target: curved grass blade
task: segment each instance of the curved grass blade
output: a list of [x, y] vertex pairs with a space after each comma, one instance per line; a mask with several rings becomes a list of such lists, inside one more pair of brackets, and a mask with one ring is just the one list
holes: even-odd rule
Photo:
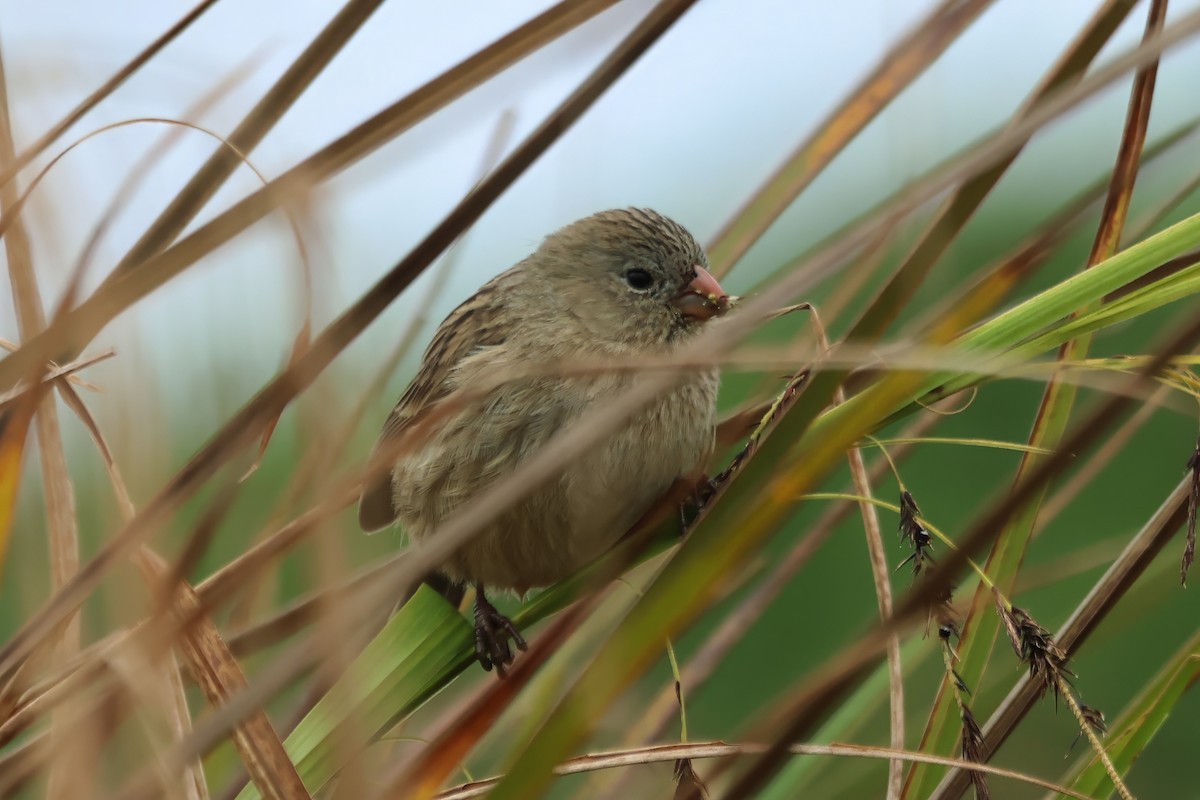
[[168, 246], [187, 226], [308, 87], [322, 72], [356, 32], [382, 4], [383, 0], [348, 0], [335, 16], [289, 66], [228, 137], [226, 142], [218, 147], [118, 263], [105, 282], [119, 279], [127, 270], [137, 267], [150, 256]]
[[[50, 559], [50, 586], [56, 591], [77, 573], [81, 561], [74, 492], [67, 466], [58, 409], [53, 393], [38, 391], [31, 393], [31, 404], [37, 396], [33, 421], [40, 460], [46, 527]], [[22, 224], [11, 226], [3, 239], [19, 333], [24, 342], [45, 329], [46, 320], [27, 231]], [[77, 781], [76, 776], [89, 774], [92, 760], [72, 734], [74, 712], [69, 709], [55, 714], [52, 724], [64, 757], [55, 759], [50, 769], [47, 796], [54, 800], [79, 794], [86, 780]], [[15, 163], [15, 158], [7, 76], [3, 62], [0, 57], [0, 163]], [[68, 659], [79, 651], [81, 636], [79, 622], [76, 615], [62, 626], [54, 646], [55, 656]], [[20, 193], [15, 178], [0, 186], [0, 213], [8, 213], [18, 201]], [[12, 492], [7, 499], [11, 516], [21, 455], [5, 453], [1, 458], [11, 462], [0, 467], [13, 469], [12, 488], [2, 487], [0, 492]], [[9, 528], [11, 517], [7, 520], [0, 518], [0, 527]], [[5, 529], [0, 537], [8, 537]]]
[[[556, 775], [569, 775], [616, 767], [623, 767], [660, 762], [747, 755], [763, 751], [761, 745], [714, 742], [706, 743], [657, 745], [637, 749], [585, 755], [572, 759], [556, 768]], [[937, 763], [947, 766], [966, 764], [961, 759], [937, 757], [911, 751], [898, 751], [888, 748], [848, 744], [816, 745], [801, 744], [791, 747], [791, 754], [799, 756], [827, 756], [874, 759], [893, 759], [916, 762]], [[436, 800], [463, 800], [486, 796], [498, 779], [492, 778], [477, 781], [445, 791], [437, 795]], [[1028, 775], [988, 765], [978, 765], [980, 770], [999, 777], [1004, 777], [1056, 791], [1068, 789], [1062, 786], [1049, 786], [1048, 782]], [[1077, 800], [1090, 800], [1087, 796], [1067, 790], [1064, 794]]]
[[4, 166], [0, 173], [0, 185], [6, 184], [93, 108], [114, 91], [215, 4], [217, 0], [202, 0], [165, 32], [139, 53], [103, 84], [77, 105], [58, 122]]

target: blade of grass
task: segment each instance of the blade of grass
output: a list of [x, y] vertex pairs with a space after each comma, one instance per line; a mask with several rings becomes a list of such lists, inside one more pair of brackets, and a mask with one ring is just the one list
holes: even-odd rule
[[[1062, 323], [1070, 314], [1098, 301], [1119, 285], [1125, 285], [1167, 260], [1192, 249], [1194, 239], [1200, 232], [1199, 214], [1135, 245], [992, 318], [961, 335], [955, 343], [967, 352], [984, 354], [1002, 351], [1011, 347], [1011, 353], [1023, 359], [1030, 358], [1062, 343], [1068, 337], [1048, 335], [1034, 339], [1035, 334], [1057, 325], [1063, 328], [1076, 323]], [[1156, 289], [1145, 303], [1155, 307], [1171, 300], [1186, 296], [1196, 289], [1178, 273]], [[932, 375], [924, 384], [930, 391], [943, 386], [950, 392], [960, 391], [971, 383], [969, 377], [945, 373]], [[1085, 320], [1105, 311], [1105, 307], [1080, 317]], [[1033, 344], [1018, 343], [1028, 338]]]
[[[893, 613], [890, 569], [886, 559], [877, 510], [872, 504], [873, 494], [861, 449], [852, 447], [847, 452], [850, 470], [856, 493], [864, 499], [859, 505], [867, 541], [869, 557], [881, 620], [887, 620]], [[894, 633], [889, 636], [887, 644], [887, 661], [889, 673], [889, 703], [890, 745], [893, 750], [903, 750], [905, 740], [904, 679], [899, 636]], [[894, 760], [889, 763], [889, 770], [886, 797], [890, 800], [900, 797], [904, 777], [902, 761]], [[835, 402], [845, 402], [844, 390], [840, 385], [835, 393]]]
[[[1182, 299], [1195, 295], [1200, 289], [1200, 269], [1189, 268], [1157, 283], [1146, 286], [1121, 298], [1072, 319], [1066, 319], [1008, 352], [1006, 357], [1017, 361], [1035, 356], [1069, 341], [1079, 335], [1105, 329]], [[946, 380], [932, 391], [922, 402], [928, 402], [979, 384], [982, 376], [961, 374], [952, 376], [945, 374]], [[1136, 363], [1138, 356], [1130, 356], [1121, 359]], [[1115, 368], [1119, 362], [1109, 360], [1108, 368]], [[1077, 362], [1073, 367], [1086, 366], [1087, 362]], [[904, 416], [906, 412], [901, 410], [896, 416]]]
[[[186, 687], [183, 681], [179, 664], [173, 653], [164, 662], [162, 669], [164, 676], [167, 680], [171, 704], [168, 710], [170, 716], [168, 720], [173, 738], [180, 739], [191, 731], [191, 718]], [[202, 762], [197, 759], [186, 766], [182, 781], [182, 792], [183, 800], [209, 800], [210, 796]]]
[[[64, 451], [56, 401], [52, 393], [45, 393], [34, 415], [40, 461], [51, 572], [49, 585], [56, 592], [77, 573], [80, 563], [78, 530], [75, 512], [75, 499]], [[32, 257], [28, 234], [23, 225], [17, 224], [8, 229], [4, 244], [19, 331], [24, 342], [44, 330], [46, 322]], [[52, 721], [56, 749], [62, 757], [56, 758], [50, 769], [47, 797], [54, 799], [78, 796], [82, 788], [72, 777], [90, 772], [83, 764], [89, 753], [75, 745], [74, 728], [67, 723], [75, 717], [72, 709], [56, 712]], [[12, 164], [16, 160], [6, 70], [0, 56], [0, 164]], [[79, 621], [77, 615], [63, 625], [54, 648], [54, 661], [67, 660], [78, 651], [80, 644]], [[0, 186], [0, 213], [7, 213], [17, 201], [20, 193], [15, 178]]]
[[[1090, 268], [1115, 254], [1123, 231], [1146, 136], [1158, 62], [1152, 61], [1137, 72], [1131, 91], [1124, 129], [1098, 230], [1085, 269]], [[958, 647], [957, 673], [968, 686], [980, 686], [1002, 622], [993, 611], [993, 591], [980, 582], [975, 591], [971, 607], [964, 621]], [[1045, 487], [1012, 517], [996, 538], [983, 568], [1003, 595], [1011, 595], [1045, 498]], [[1029, 436], [1029, 446], [1045, 450], [1057, 448], [1066, 432], [1077, 391], [1074, 383], [1052, 379], [1046, 388]], [[960, 735], [957, 707], [950, 682], [943, 680], [927, 721], [920, 749], [937, 753], [951, 753]], [[915, 764], [906, 781], [908, 797], [925, 797], [941, 778], [942, 770]], [[1060, 362], [1086, 358], [1092, 338], [1086, 333], [1060, 346], [1058, 357]], [[1166, 0], [1152, 0], [1147, 16], [1143, 42], [1162, 30], [1166, 12]], [[1024, 455], [1013, 480], [1020, 483], [1040, 457], [1031, 453]]]
[[[308, 792], [265, 712], [260, 710], [249, 716], [234, 729], [232, 738], [249, 775], [264, 797], [288, 800], [309, 798]], [[211, 620], [204, 618], [188, 630], [178, 643], [193, 675], [211, 706], [218, 707], [248, 684], [245, 675]], [[173, 570], [147, 548], [140, 548], [136, 561], [149, 580], [164, 587], [166, 597], [175, 596], [164, 604], [173, 614], [184, 615], [200, 606], [199, 596], [184, 582], [169, 581]], [[183, 772], [190, 768], [190, 763], [183, 763], [178, 771]], [[172, 772], [166, 769], [168, 781], [173, 778]]]

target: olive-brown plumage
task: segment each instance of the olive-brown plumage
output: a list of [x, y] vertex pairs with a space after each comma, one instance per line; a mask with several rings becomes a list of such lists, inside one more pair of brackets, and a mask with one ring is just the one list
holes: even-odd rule
[[[435, 333], [415, 377], [387, 419], [377, 448], [398, 436], [422, 409], [460, 388], [479, 386], [509, 366], [667, 354], [727, 307], [728, 301], [706, 269], [703, 249], [684, 228], [652, 210], [626, 209], [597, 213], [552, 233], [533, 254], [492, 280], [450, 314]], [[441, 567], [451, 582], [477, 586], [477, 648], [483, 665], [503, 667], [513, 658], [504, 637], [516, 634], [485, 600], [483, 588], [523, 591], [563, 579], [610, 548], [675, 480], [702, 472], [712, 448], [718, 381], [716, 369], [702, 369], [649, 405], [599, 445], [579, 455], [561, 474], [504, 512]], [[437, 423], [420, 447], [401, 456], [390, 473], [365, 490], [358, 510], [363, 529], [375, 530], [398, 521], [415, 541], [435, 534], [441, 522], [590, 409], [619, 397], [634, 378], [627, 371], [598, 374], [525, 378], [503, 384], [481, 400]]]

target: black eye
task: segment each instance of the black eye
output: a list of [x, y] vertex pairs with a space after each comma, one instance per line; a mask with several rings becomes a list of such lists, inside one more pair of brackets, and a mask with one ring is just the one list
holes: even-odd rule
[[647, 270], [634, 268], [627, 271], [624, 276], [626, 282], [633, 290], [643, 291], [651, 288], [654, 282], [653, 276]]

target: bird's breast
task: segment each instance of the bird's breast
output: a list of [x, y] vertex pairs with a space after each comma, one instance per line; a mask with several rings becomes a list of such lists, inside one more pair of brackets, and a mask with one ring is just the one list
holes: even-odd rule
[[[549, 585], [572, 574], [608, 550], [676, 479], [702, 470], [712, 448], [718, 378], [715, 372], [703, 372], [647, 405], [609, 436], [579, 454], [561, 473], [505, 512], [461, 550], [445, 568], [455, 578], [496, 588], [519, 589]], [[507, 386], [483, 405], [452, 420], [427, 448], [395, 465], [395, 503], [407, 530], [418, 539], [435, 532], [441, 521], [538, 450], [564, 427], [585, 417], [596, 408], [617, 401], [634, 382], [631, 375], [545, 380]]]
[[[713, 446], [717, 382], [716, 374], [704, 373], [677, 387], [633, 416], [627, 424], [574, 462], [565, 473], [566, 495], [573, 524], [570, 532], [573, 546], [586, 563], [614, 544], [672, 484], [678, 478], [691, 476], [704, 468]], [[611, 402], [628, 388], [624, 385], [596, 393], [595, 403]]]

